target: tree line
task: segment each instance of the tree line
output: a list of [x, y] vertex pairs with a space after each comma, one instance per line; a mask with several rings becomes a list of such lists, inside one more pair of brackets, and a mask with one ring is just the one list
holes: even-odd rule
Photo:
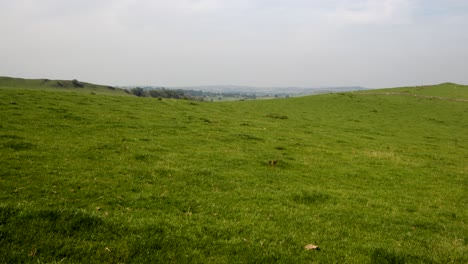
[[236, 93], [219, 93], [198, 91], [194, 90], [174, 89], [170, 89], [162, 87], [158, 88], [148, 88], [136, 87], [134, 88], [124, 90], [130, 94], [140, 97], [150, 97], [162, 99], [163, 98], [181, 99], [190, 100], [196, 100], [201, 101], [208, 100], [213, 101], [213, 97], [220, 101], [223, 98], [228, 98], [247, 99], [256, 99], [256, 94]]
[[197, 99], [195, 98], [194, 98], [188, 94], [183, 90], [176, 90], [163, 88], [149, 89], [145, 89], [140, 87], [136, 87], [126, 91], [128, 92], [135, 95], [139, 97], [144, 97], [163, 98], [184, 99]]

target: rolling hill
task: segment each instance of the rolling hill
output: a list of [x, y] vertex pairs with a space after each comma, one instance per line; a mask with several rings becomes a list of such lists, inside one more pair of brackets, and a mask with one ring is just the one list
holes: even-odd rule
[[[415, 263], [468, 263], [468, 194], [468, 101], [468, 87], [455, 84], [375, 90], [271, 100], [210, 103], [167, 99], [139, 98], [101, 87], [106, 93], [81, 92], [80, 88], [56, 89], [53, 81], [9, 81], [1, 78], [0, 86], [0, 262], [127, 263]], [[308, 250], [310, 244], [317, 245], [320, 250]]]
[[39, 79], [26, 79], [20, 78], [6, 77], [0, 76], [0, 87], [5, 88], [12, 88], [35, 89], [49, 90], [51, 89], [55, 90], [60, 89], [67, 91], [84, 92], [104, 93], [106, 94], [110, 93], [115, 94], [127, 94], [123, 89], [119, 89], [112, 86], [101, 85], [84, 82], [81, 82], [77, 80], [61, 80]]

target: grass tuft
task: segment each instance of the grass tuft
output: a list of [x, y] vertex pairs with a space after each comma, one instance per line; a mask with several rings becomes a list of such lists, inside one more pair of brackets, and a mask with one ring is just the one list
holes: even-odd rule
[[297, 203], [309, 205], [312, 204], [318, 204], [323, 203], [327, 201], [331, 198], [331, 196], [327, 194], [314, 191], [312, 192], [303, 191], [299, 194], [295, 194], [292, 196], [292, 200]]
[[271, 118], [276, 119], [288, 119], [288, 117], [284, 115], [274, 114], [275, 113], [270, 113], [265, 116]]
[[3, 144], [4, 149], [5, 148], [9, 148], [16, 151], [21, 151], [30, 150], [34, 148], [36, 146], [33, 144], [28, 142], [22, 141], [12, 140]]

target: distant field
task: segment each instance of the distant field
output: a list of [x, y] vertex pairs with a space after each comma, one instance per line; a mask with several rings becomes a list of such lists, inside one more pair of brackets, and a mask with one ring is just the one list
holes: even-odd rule
[[[43, 263], [379, 263], [468, 263], [468, 102], [404, 95], [410, 94], [457, 99], [468, 99], [468, 87], [452, 84], [434, 86], [322, 95], [286, 99], [213, 103], [134, 97], [105, 87], [63, 88], [41, 87], [36, 80], [35, 84], [0, 81], [0, 263], [38, 262]], [[321, 250], [305, 250], [307, 244], [317, 244]]]

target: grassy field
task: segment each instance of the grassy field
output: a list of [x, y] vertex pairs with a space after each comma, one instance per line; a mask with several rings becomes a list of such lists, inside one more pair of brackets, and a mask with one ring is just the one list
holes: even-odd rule
[[[468, 87], [454, 84], [378, 91], [321, 95], [288, 99], [211, 103], [121, 96], [122, 92], [91, 93], [92, 90], [28, 87], [28, 83], [16, 84], [0, 84], [0, 263], [36, 262], [43, 263], [296, 263], [468, 263], [468, 102], [406, 95], [401, 92], [457, 99], [468, 99]], [[307, 244], [317, 244], [321, 250], [305, 250]]]
[[[405, 87], [390, 89], [386, 89], [374, 90], [368, 93], [376, 94], [378, 93], [383, 94], [387, 93], [403, 95], [419, 97], [424, 98], [428, 98], [461, 101], [468, 101], [468, 97], [467, 86], [450, 83], [444, 83], [439, 85], [422, 86], [414, 87]], [[361, 92], [362, 94], [367, 92]]]
[[39, 79], [27, 79], [7, 77], [0, 76], [0, 88], [18, 88], [37, 89], [49, 91], [55, 91], [59, 90], [63, 92], [86, 93], [96, 94], [113, 95], [128, 95], [130, 94], [121, 89], [110, 86], [94, 84], [85, 82], [81, 82], [77, 80], [61, 80]]

